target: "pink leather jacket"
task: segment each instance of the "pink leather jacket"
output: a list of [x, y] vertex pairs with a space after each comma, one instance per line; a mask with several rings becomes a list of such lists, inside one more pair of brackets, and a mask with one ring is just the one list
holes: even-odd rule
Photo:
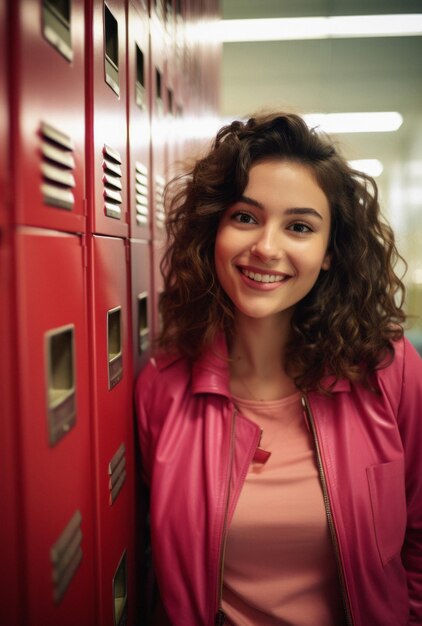
[[[422, 362], [413, 347], [404, 339], [395, 344], [395, 358], [391, 364], [377, 372], [380, 395], [344, 380], [336, 383], [332, 398], [315, 392], [303, 397], [304, 417], [313, 435], [330, 529], [337, 558], [345, 608], [345, 623], [355, 626], [404, 626], [422, 624]], [[173, 626], [207, 626], [224, 623], [221, 605], [225, 537], [249, 466], [259, 443], [260, 429], [236, 410], [230, 394], [225, 342], [221, 339], [191, 368], [183, 357], [159, 357], [150, 361], [141, 373], [136, 386], [136, 400], [144, 477], [150, 488], [151, 535], [156, 576], [167, 613]]]

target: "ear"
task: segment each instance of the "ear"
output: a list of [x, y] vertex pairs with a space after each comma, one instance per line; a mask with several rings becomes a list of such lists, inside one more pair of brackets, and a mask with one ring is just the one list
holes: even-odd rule
[[322, 269], [326, 271], [330, 269], [332, 257], [332, 254], [328, 252], [327, 253], [324, 258], [322, 263], [321, 268]]

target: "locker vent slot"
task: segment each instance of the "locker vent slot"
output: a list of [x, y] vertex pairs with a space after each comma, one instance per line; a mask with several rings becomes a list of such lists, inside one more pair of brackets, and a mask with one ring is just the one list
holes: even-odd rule
[[173, 91], [170, 89], [168, 89], [167, 92], [168, 110], [168, 114], [171, 115], [173, 114], [174, 104], [174, 100]]
[[127, 623], [127, 560], [126, 549], [121, 558], [113, 578], [113, 582], [112, 586], [113, 590], [114, 616], [114, 626], [122, 626]]
[[165, 1], [167, 0], [154, 0], [154, 7], [158, 18], [162, 21], [164, 21], [165, 15]]
[[41, 123], [40, 131], [41, 139], [41, 169], [42, 179], [41, 190], [45, 204], [47, 205], [70, 210], [74, 208], [75, 200], [73, 190], [75, 186], [74, 169], [75, 171], [74, 145], [70, 137], [45, 123]]
[[108, 388], [110, 390], [119, 383], [122, 378], [123, 370], [122, 345], [121, 320], [121, 307], [115, 307], [117, 308], [107, 311], [107, 341], [108, 363]]
[[164, 191], [165, 181], [162, 176], [157, 175], [155, 178], [155, 199], [156, 205], [155, 214], [156, 224], [159, 229], [163, 228], [165, 219], [164, 200]]
[[138, 107], [143, 110], [146, 108], [146, 98], [145, 75], [145, 64], [144, 55], [142, 51], [136, 43], [136, 75], [135, 96], [135, 100]]
[[73, 61], [73, 53], [71, 39], [71, 15], [70, 0], [43, 0], [42, 7], [42, 13], [43, 35], [48, 42], [61, 54], [69, 61]]
[[108, 469], [109, 481], [109, 502], [110, 506], [114, 503], [121, 490], [126, 478], [126, 459], [125, 455], [126, 449], [124, 444], [122, 443], [109, 463]]
[[119, 53], [118, 30], [118, 23], [105, 3], [104, 6], [104, 39], [105, 43], [104, 48], [104, 53], [105, 79], [107, 83], [118, 96], [120, 94], [119, 81]]
[[135, 203], [136, 207], [136, 221], [138, 226], [143, 226], [147, 225], [149, 212], [148, 207], [148, 171], [147, 167], [136, 161], [135, 166], [135, 191], [136, 199]]
[[82, 536], [81, 525], [82, 517], [80, 511], [77, 510], [67, 525], [54, 545], [50, 548], [50, 558], [52, 566], [53, 596], [54, 602], [58, 603], [62, 598], [77, 570], [82, 558], [83, 553], [81, 548]]
[[140, 355], [144, 353], [147, 349], [149, 344], [149, 336], [148, 313], [148, 295], [145, 291], [137, 296], [138, 302], [138, 333], [139, 339], [138, 350]]
[[60, 439], [66, 435], [76, 422], [76, 403], [75, 368], [74, 325], [70, 325], [49, 331], [45, 335], [46, 375], [46, 386], [49, 444], [54, 447]]
[[119, 152], [106, 145], [103, 148], [103, 160], [102, 164], [103, 170], [103, 188], [104, 206], [105, 214], [109, 217], [117, 219], [121, 219], [122, 213], [122, 193], [122, 184], [121, 180], [122, 176], [122, 167], [121, 169], [122, 160]]
[[156, 93], [156, 110], [158, 115], [162, 117], [164, 107], [163, 103], [162, 80], [162, 74], [156, 67], [155, 71]]

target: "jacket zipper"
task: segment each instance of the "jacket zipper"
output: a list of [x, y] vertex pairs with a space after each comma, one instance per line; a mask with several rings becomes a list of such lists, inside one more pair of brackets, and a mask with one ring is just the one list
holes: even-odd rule
[[218, 594], [217, 605], [218, 609], [215, 615], [215, 626], [222, 626], [225, 621], [225, 614], [222, 608], [223, 582], [224, 566], [227, 537], [227, 531], [228, 511], [230, 498], [232, 473], [234, 453], [235, 429], [236, 410], [235, 408], [232, 415], [231, 426], [229, 460], [229, 466], [227, 492], [224, 514], [223, 529], [219, 566]]
[[353, 626], [353, 621], [351, 613], [350, 603], [346, 587], [343, 566], [340, 554], [337, 534], [332, 514], [332, 510], [327, 487], [327, 482], [323, 465], [320, 447], [314, 419], [310, 405], [307, 397], [303, 394], [301, 399], [307, 420], [311, 430], [315, 445], [318, 469], [322, 488], [325, 510], [334, 550], [340, 582], [342, 597], [345, 613], [347, 626]]

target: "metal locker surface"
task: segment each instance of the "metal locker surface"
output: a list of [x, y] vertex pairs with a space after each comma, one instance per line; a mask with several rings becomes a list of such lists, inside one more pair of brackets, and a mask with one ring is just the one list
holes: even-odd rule
[[134, 375], [136, 376], [140, 369], [146, 362], [149, 356], [152, 342], [153, 309], [151, 285], [151, 268], [150, 264], [151, 254], [151, 243], [147, 241], [135, 240], [130, 240], [131, 266], [131, 292], [132, 324], [132, 348], [134, 368]]
[[127, 238], [129, 230], [127, 163], [126, 58], [126, 0], [87, 0], [88, 9], [87, 40], [87, 68], [89, 79], [87, 86], [86, 113], [87, 117], [87, 139], [86, 143], [87, 165], [87, 188], [89, 229], [93, 233]]
[[12, 138], [10, 158], [13, 170], [13, 191], [15, 220], [17, 224], [48, 228], [72, 232], [85, 232], [85, 157], [84, 152], [85, 130], [85, 108], [84, 101], [85, 87], [84, 0], [72, 0], [67, 3], [55, 3], [27, 0], [10, 3], [11, 17], [11, 117]]
[[152, 286], [151, 290], [152, 294], [153, 320], [152, 318], [152, 336], [156, 338], [161, 326], [158, 306], [161, 293], [163, 289], [163, 281], [160, 270], [160, 265], [165, 249], [165, 243], [160, 240], [152, 242], [151, 251], [151, 264]]
[[134, 518], [133, 449], [134, 431], [132, 405], [133, 368], [131, 353], [129, 291], [129, 254], [126, 242], [122, 239], [93, 235], [89, 243], [90, 307], [90, 339], [92, 383], [92, 413], [95, 444], [94, 453], [96, 472], [96, 508], [97, 564], [99, 575], [99, 621], [102, 626], [133, 623], [133, 552]]
[[8, 166], [9, 144], [8, 92], [7, 84], [8, 52], [6, 45], [6, 3], [0, 3], [0, 92], [3, 96], [0, 100], [0, 161], [2, 165], [0, 172], [0, 292], [1, 296], [0, 317], [0, 344], [1, 348], [0, 371], [0, 472], [0, 499], [2, 510], [2, 531], [0, 535], [0, 551], [2, 562], [0, 569], [0, 623], [23, 625], [23, 608], [22, 604], [23, 584], [19, 525], [20, 515], [18, 495], [20, 482], [18, 458], [16, 412], [15, 402], [17, 395], [15, 386], [16, 374], [14, 339], [16, 335], [12, 307], [14, 293], [12, 279], [12, 247], [10, 221], [10, 170]]
[[164, 213], [163, 194], [166, 181], [166, 145], [168, 134], [167, 121], [167, 103], [166, 54], [167, 33], [163, 24], [154, 10], [150, 22], [150, 64], [151, 78], [150, 87], [151, 143], [151, 173], [150, 180], [152, 220], [152, 239], [163, 239], [165, 234], [164, 227]]
[[94, 547], [93, 531], [91, 445], [87, 348], [85, 271], [82, 237], [55, 231], [22, 227], [17, 230], [15, 237], [16, 265], [19, 413], [17, 417], [19, 428], [19, 461], [21, 474], [22, 530], [21, 542], [25, 575], [25, 626], [85, 625], [90, 626], [95, 623], [95, 582], [93, 565]]
[[151, 146], [150, 125], [150, 83], [149, 60], [149, 20], [147, 10], [128, 2], [128, 31], [127, 52], [128, 74], [128, 174], [130, 193], [130, 234], [131, 238], [147, 239], [151, 237], [150, 192], [151, 180], [150, 153]]

